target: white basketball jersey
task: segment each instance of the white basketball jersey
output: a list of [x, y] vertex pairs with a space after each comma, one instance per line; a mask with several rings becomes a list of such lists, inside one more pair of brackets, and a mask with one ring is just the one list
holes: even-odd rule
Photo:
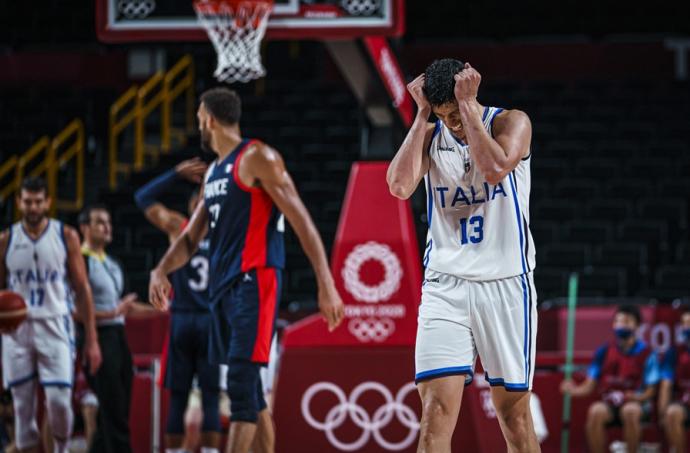
[[[496, 185], [488, 184], [473, 161], [467, 144], [454, 137], [442, 122], [438, 120], [429, 149], [429, 171], [425, 177], [429, 228], [423, 262], [426, 268], [468, 280], [484, 281], [507, 278], [532, 271], [535, 266], [535, 248], [529, 228], [530, 156], [523, 158], [515, 169]], [[494, 117], [504, 109], [486, 106], [483, 116], [484, 126], [491, 135]]]
[[67, 274], [67, 252], [62, 223], [50, 218], [48, 225], [39, 238], [35, 241], [28, 236], [20, 222], [13, 224], [10, 229], [10, 237], [5, 258], [6, 270], [6, 282], [7, 288], [22, 295], [27, 305], [29, 318], [45, 318], [69, 314], [68, 299], [66, 284]]

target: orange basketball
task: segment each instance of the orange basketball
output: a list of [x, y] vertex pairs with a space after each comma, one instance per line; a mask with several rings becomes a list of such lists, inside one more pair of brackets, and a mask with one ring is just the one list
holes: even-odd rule
[[27, 307], [23, 298], [20, 294], [10, 291], [4, 290], [0, 292], [0, 331], [11, 331], [16, 329], [27, 317]]

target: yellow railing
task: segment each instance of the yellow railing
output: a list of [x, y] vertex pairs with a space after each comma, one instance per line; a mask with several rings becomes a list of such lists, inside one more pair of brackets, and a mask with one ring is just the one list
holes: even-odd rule
[[[109, 183], [112, 190], [116, 189], [118, 174], [129, 174], [132, 170], [139, 171], [144, 168], [147, 155], [157, 162], [160, 151], [166, 153], [170, 151], [173, 138], [184, 145], [187, 134], [193, 130], [194, 122], [194, 66], [192, 58], [188, 55], [180, 59], [167, 73], [157, 72], [140, 87], [133, 86], [127, 91], [111, 106], [109, 124]], [[160, 145], [146, 143], [146, 121], [155, 110], [160, 110]], [[119, 137], [130, 125], [134, 125], [134, 137], [133, 156], [130, 162], [125, 162], [120, 153]], [[184, 92], [185, 96], [185, 123], [183, 129], [175, 128], [172, 123], [172, 105]]]
[[[83, 207], [84, 197], [84, 171], [85, 135], [82, 120], [76, 119], [71, 122], [52, 140], [47, 136], [42, 137], [24, 153], [18, 156], [12, 156], [0, 166], [0, 180], [4, 179], [9, 173], [14, 172], [12, 179], [4, 187], [0, 188], [0, 201], [4, 202], [11, 199], [11, 195], [18, 190], [25, 175], [34, 177], [44, 175], [48, 186], [48, 194], [52, 199], [50, 214], [54, 216], [58, 209], [68, 211], [78, 211]], [[71, 159], [76, 159], [76, 183], [74, 199], [60, 199], [57, 192], [59, 172]], [[74, 137], [73, 143], [60, 154], [64, 144]], [[40, 162], [34, 166], [29, 165], [41, 157]], [[15, 218], [19, 218], [19, 213], [15, 209]]]

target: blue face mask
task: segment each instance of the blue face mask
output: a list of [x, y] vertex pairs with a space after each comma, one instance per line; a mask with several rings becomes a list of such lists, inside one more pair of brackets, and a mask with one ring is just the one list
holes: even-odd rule
[[683, 338], [686, 343], [690, 343], [690, 328], [687, 328], [682, 330], [682, 334]]
[[614, 333], [617, 339], [622, 340], [626, 340], [630, 338], [633, 334], [634, 333], [632, 329], [626, 328], [614, 328]]

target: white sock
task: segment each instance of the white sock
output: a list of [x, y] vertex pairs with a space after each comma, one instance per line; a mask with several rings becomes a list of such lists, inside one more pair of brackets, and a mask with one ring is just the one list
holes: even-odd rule
[[54, 453], [68, 453], [69, 451], [69, 441], [63, 440], [59, 440], [53, 437], [54, 449]]
[[201, 453], [219, 453], [219, 451], [217, 448], [205, 447], [201, 447]]
[[166, 448], [165, 451], [165, 453], [190, 453], [186, 450], [181, 448]]

